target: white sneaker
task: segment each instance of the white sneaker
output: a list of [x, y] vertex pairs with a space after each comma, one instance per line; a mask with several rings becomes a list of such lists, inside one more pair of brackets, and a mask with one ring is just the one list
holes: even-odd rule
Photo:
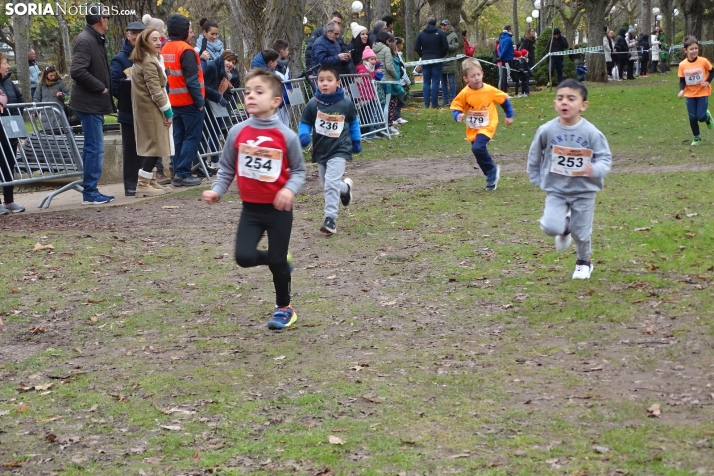
[[581, 260], [577, 260], [576, 263], [575, 269], [573, 274], [572, 279], [589, 279], [593, 269], [593, 266], [590, 260], [586, 261]]
[[400, 135], [400, 132], [395, 127], [391, 126], [390, 126], [389, 130], [389, 134], [392, 135]]
[[393, 122], [395, 122], [399, 124], [406, 124], [408, 121], [400, 117]]
[[557, 251], [562, 252], [567, 251], [570, 246], [572, 241], [572, 237], [570, 231], [570, 219], [571, 213], [569, 210], [565, 217], [566, 227], [566, 231], [561, 235], [557, 235], [555, 238], [555, 247]]
[[346, 207], [350, 204], [353, 198], [353, 189], [354, 185], [353, 180], [349, 178], [345, 178], [343, 181], [348, 185], [348, 190], [347, 194], [343, 195], [341, 195], [341, 203]]

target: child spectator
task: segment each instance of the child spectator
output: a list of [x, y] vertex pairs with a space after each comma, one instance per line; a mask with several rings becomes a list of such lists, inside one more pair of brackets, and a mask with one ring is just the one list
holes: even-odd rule
[[[368, 124], [374, 124], [380, 121], [379, 117], [380, 115], [379, 110], [380, 106], [377, 105], [375, 90], [381, 91], [381, 88], [375, 88], [373, 84], [367, 81], [363, 78], [358, 78], [357, 80], [360, 99], [360, 108], [362, 112], [362, 119], [360, 122]], [[365, 47], [362, 57], [362, 63], [357, 66], [357, 74], [369, 74], [373, 80], [377, 81], [381, 80], [385, 73], [377, 67], [377, 59], [373, 50], [369, 47]], [[363, 127], [362, 134], [366, 134], [370, 128]], [[367, 134], [364, 139], [369, 139], [374, 138], [374, 135]]]
[[467, 30], [462, 30], [461, 32], [464, 51], [465, 55], [468, 56], [473, 56], [475, 52], [476, 48], [476, 44], [472, 45], [469, 44], [467, 37]]
[[697, 39], [693, 36], [688, 36], [684, 39], [683, 46], [687, 57], [679, 63], [678, 70], [678, 75], [680, 79], [680, 90], [678, 94], [679, 99], [685, 97], [690, 123], [694, 138], [690, 145], [695, 146], [700, 145], [701, 141], [699, 122], [705, 122], [709, 129], [714, 128], [714, 122], [708, 108], [708, 98], [711, 94], [711, 83], [714, 78], [714, 71], [709, 60], [699, 56], [699, 45]]
[[588, 108], [587, 89], [583, 84], [573, 79], [566, 79], [557, 86], [554, 104], [558, 117], [539, 127], [530, 147], [527, 166], [530, 182], [546, 192], [545, 208], [540, 221], [541, 228], [546, 235], [555, 237], [555, 246], [558, 251], [566, 251], [574, 237], [577, 257], [573, 279], [589, 279], [593, 268], [591, 260], [591, 237], [596, 193], [603, 188], [605, 175], [609, 172], [611, 165], [611, 153], [606, 138], [596, 127], [580, 116]]
[[402, 53], [404, 46], [404, 39], [397, 37], [394, 42], [396, 50], [396, 56], [394, 56], [395, 68], [399, 68], [399, 80], [401, 88], [401, 93], [398, 94], [395, 112], [395, 118], [394, 122], [399, 125], [407, 123], [408, 121], [402, 118], [401, 112], [405, 102], [406, 91], [403, 89], [411, 84], [403, 58]]
[[[282, 123], [276, 114], [282, 95], [282, 85], [277, 76], [263, 69], [254, 69], [245, 78], [245, 103], [249, 119], [232, 127], [228, 135], [220, 162], [220, 169], [211, 189], [203, 192], [203, 200], [209, 204], [217, 203], [225, 193], [235, 176], [243, 206], [236, 237], [235, 260], [240, 267], [269, 266], [273, 279], [276, 297], [276, 305], [272, 318], [267, 324], [269, 329], [276, 330], [288, 327], [296, 321], [297, 316], [292, 306], [290, 292], [292, 261], [288, 253], [293, 217], [292, 209], [294, 198], [305, 181], [306, 169], [297, 135]], [[268, 250], [257, 250], [257, 246], [266, 230], [268, 237]]]
[[[529, 52], [525, 49], [524, 49], [514, 51], [514, 67], [512, 71], [512, 75], [515, 85], [514, 97], [526, 97], [530, 95], [529, 84], [531, 73], [529, 67]], [[522, 83], [522, 96], [518, 95], [519, 87], [519, 83]]]
[[464, 81], [468, 83], [456, 97], [451, 105], [452, 115], [457, 122], [465, 122], [467, 127], [466, 132], [467, 139], [472, 143], [472, 151], [480, 168], [486, 177], [486, 190], [491, 191], [496, 190], [500, 174], [500, 167], [494, 164], [487, 148], [487, 144], [495, 134], [498, 123], [496, 104], [501, 105], [506, 114], [506, 125], [512, 125], [514, 112], [507, 94], [483, 82], [483, 71], [480, 62], [473, 58], [465, 58], [462, 64], [463, 76]]
[[318, 164], [318, 172], [324, 188], [325, 202], [325, 217], [320, 231], [329, 235], [335, 233], [339, 198], [344, 206], [349, 206], [353, 196], [353, 181], [348, 178], [342, 179], [345, 169], [346, 161], [352, 161], [352, 154], [361, 152], [359, 121], [355, 106], [345, 95], [344, 90], [340, 86], [340, 80], [337, 68], [332, 65], [322, 65], [317, 75], [317, 90], [314, 97], [307, 104], [302, 115], [298, 132], [301, 145], [305, 148], [312, 140], [313, 146], [312, 161]]

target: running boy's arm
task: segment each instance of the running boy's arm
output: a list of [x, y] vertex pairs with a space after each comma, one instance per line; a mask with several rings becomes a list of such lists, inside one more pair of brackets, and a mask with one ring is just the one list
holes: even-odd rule
[[493, 100], [497, 103], [501, 105], [505, 113], [506, 117], [505, 123], [509, 126], [513, 123], [514, 110], [508, 98], [508, 94], [498, 89]]
[[306, 106], [302, 114], [299, 126], [298, 133], [299, 141], [302, 147], [306, 147], [310, 143], [312, 131], [315, 120], [315, 114], [316, 106], [313, 98]]
[[543, 159], [544, 153], [547, 147], [547, 138], [543, 131], [546, 126], [540, 126], [537, 130], [529, 150], [527, 160], [527, 172], [529, 177], [529, 181], [534, 185], [539, 186], [541, 185], [541, 163]]
[[362, 151], [361, 142], [361, 136], [359, 118], [357, 111], [354, 105], [351, 101], [348, 109], [348, 113], [347, 117], [349, 128], [350, 138], [352, 142], [352, 153], [359, 153]]
[[465, 96], [462, 90], [452, 101], [450, 107], [454, 120], [458, 122], [462, 122], [464, 115], [464, 110], [466, 109]]
[[612, 162], [612, 155], [606, 138], [598, 129], [596, 133], [591, 135], [590, 147], [593, 152], [593, 157], [590, 166], [585, 167], [589, 177], [601, 179], [610, 171]]
[[285, 133], [285, 136], [287, 144], [287, 151], [290, 168], [290, 177], [284, 187], [292, 191], [294, 195], [297, 195], [304, 183], [306, 178], [306, 168], [303, 156], [302, 148], [298, 139], [294, 132], [288, 130], [290, 134]]

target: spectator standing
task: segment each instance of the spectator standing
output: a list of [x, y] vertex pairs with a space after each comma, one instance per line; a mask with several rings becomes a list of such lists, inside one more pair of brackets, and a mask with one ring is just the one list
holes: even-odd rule
[[[313, 47], [316, 40], [324, 35], [324, 27], [319, 27], [312, 32], [308, 38], [308, 43], [305, 52], [305, 66], [306, 70], [309, 70], [319, 63], [313, 60]], [[343, 17], [339, 12], [336, 11], [331, 14], [327, 24], [332, 23], [339, 25], [341, 28]], [[338, 44], [343, 40], [338, 39]], [[343, 51], [347, 51], [346, 45]]]
[[353, 70], [351, 53], [346, 52], [346, 47], [342, 48], [339, 38], [341, 29], [339, 23], [330, 22], [323, 27], [324, 34], [315, 40], [312, 53], [314, 62], [314, 65], [320, 64], [324, 65], [329, 64], [336, 66], [341, 74], [350, 74], [344, 71]]
[[[418, 35], [415, 44], [415, 53], [423, 60], [428, 60], [441, 59], [445, 57], [448, 51], [448, 42], [445, 33], [436, 27], [436, 17], [429, 17], [427, 20], [427, 25]], [[434, 108], [438, 108], [439, 85], [443, 69], [443, 62], [436, 62], [431, 64], [423, 64], [421, 67], [423, 78], [423, 86], [424, 104], [427, 109], [430, 105]]]
[[215, 21], [202, 18], [199, 23], [202, 30], [202, 32], [196, 40], [196, 46], [195, 48], [199, 55], [206, 51], [209, 53], [211, 59], [215, 60], [221, 56], [224, 50], [223, 43], [218, 38], [218, 26]]
[[152, 18], [150, 14], [145, 14], [142, 18], [142, 23], [148, 28], [153, 28], [160, 32], [162, 45], [169, 39], [166, 37], [165, 24], [163, 20], [156, 18]]
[[370, 44], [373, 45], [376, 41], [376, 37], [379, 32], [386, 31], [387, 29], [387, 25], [385, 21], [381, 20], [374, 22], [372, 30], [369, 35]]
[[366, 27], [360, 25], [353, 21], [350, 26], [353, 38], [351, 45], [351, 54], [353, 63], [355, 68], [362, 63], [362, 53], [367, 46], [371, 47], [372, 45], [369, 39], [369, 33]]
[[[398, 82], [399, 76], [394, 61], [392, 51], [394, 41], [392, 35], [385, 30], [377, 34], [377, 40], [374, 45], [373, 50], [377, 58], [377, 63], [382, 65], [384, 69], [383, 81]], [[398, 95], [400, 90], [402, 89], [400, 85], [384, 84], [379, 86], [383, 88], [385, 95], [390, 94], [390, 99], [388, 107], [388, 125], [390, 129], [390, 134], [395, 135], [399, 135], [399, 131], [393, 126]]]
[[28, 56], [29, 69], [31, 90], [31, 98], [34, 98], [36, 90], [39, 84], [40, 69], [36, 61], [36, 53], [34, 49], [30, 49]]
[[[222, 54], [216, 58], [211, 58], [208, 52], [204, 50], [200, 59], [204, 74], [205, 96], [206, 101], [204, 132], [204, 145], [209, 149], [204, 150], [217, 153], [209, 157], [211, 164], [206, 164], [208, 174], [207, 178], [216, 173], [216, 168], [220, 158], [220, 137], [221, 131], [227, 131], [228, 111], [229, 103], [223, 94], [227, 86], [224, 82], [228, 83], [226, 72], [224, 55]], [[198, 175], [205, 174], [201, 168]]]
[[499, 40], [499, 52], [498, 57], [500, 65], [499, 70], [499, 89], [507, 94], [508, 90], [508, 78], [513, 65], [514, 55], [513, 29], [511, 25], [506, 25], [501, 34]]
[[82, 153], [83, 165], [83, 204], [103, 204], [113, 201], [114, 197], [101, 194], [96, 186], [102, 174], [104, 155], [104, 146], [103, 129], [104, 115], [115, 112], [112, 96], [111, 74], [107, 54], [107, 42], [105, 34], [108, 30], [110, 18], [109, 9], [100, 3], [94, 3], [87, 6], [86, 24], [84, 29], [75, 40], [70, 71], [70, 76], [73, 81], [70, 99], [70, 107], [77, 111], [80, 118], [84, 135], [84, 145]]
[[626, 37], [628, 48], [629, 55], [628, 60], [627, 68], [628, 80], [635, 80], [634, 72], [634, 68], [635, 64], [638, 59], [637, 43], [634, 32], [627, 32]]
[[142, 162], [137, 178], [136, 197], [154, 196], [164, 194], [165, 190], [157, 183], [154, 168], [161, 157], [174, 155], [174, 145], [172, 128], [173, 112], [166, 91], [167, 80], [163, 59], [159, 54], [162, 48], [160, 32], [152, 28], [146, 28], [139, 36], [130, 58], [134, 63], [131, 72], [131, 103], [136, 116], [133, 126], [136, 138], [136, 151]]
[[202, 133], [204, 117], [205, 91], [203, 72], [198, 54], [187, 42], [191, 25], [187, 18], [179, 14], [172, 14], [167, 20], [167, 27], [169, 38], [160, 52], [168, 72], [169, 99], [174, 114], [173, 121], [173, 133], [175, 152], [172, 159], [174, 172], [173, 186], [195, 186], [201, 184], [202, 178], [191, 176], [191, 166], [197, 152]]
[[[442, 107], [448, 107], [456, 95], [456, 82], [457, 62], [453, 60], [444, 62], [442, 70], [441, 82], [442, 96]], [[443, 31], [447, 38], [448, 50], [445, 58], [452, 58], [456, 56], [458, 52], [460, 42], [458, 36], [455, 31], [449, 20], [443, 19], [440, 24]]]
[[462, 30], [461, 32], [464, 51], [465, 55], [468, 56], [473, 56], [475, 52], [476, 48], [476, 44], [472, 45], [470, 45], [467, 39], [467, 30]]
[[385, 30], [393, 36], [394, 36], [394, 22], [395, 22], [394, 18], [390, 15], [385, 16], [380, 19], [385, 22]]
[[612, 79], [612, 70], [614, 65], [612, 55], [614, 46], [612, 38], [612, 35], [615, 35], [613, 31], [608, 32], [606, 27], [604, 27], [605, 34], [603, 38], [603, 48], [607, 70], [608, 79]]
[[658, 39], [660, 46], [660, 62], [661, 74], [667, 74], [669, 70], [669, 47], [665, 41], [666, 38], [664, 32], [659, 28]]
[[39, 84], [32, 100], [36, 102], [52, 102], [57, 103], [60, 113], [54, 111], [46, 110], [43, 112], [40, 119], [43, 130], [59, 129], [64, 122], [59, 118], [55, 117], [55, 114], [65, 114], [65, 102], [69, 97], [69, 89], [57, 72], [55, 66], [49, 65], [44, 70], [40, 76]]
[[616, 38], [615, 43], [616, 54], [618, 66], [619, 80], [623, 80], [626, 76], [626, 72], [628, 64], [629, 54], [627, 41], [626, 36], [628, 31], [623, 27], [619, 29], [618, 34]]
[[535, 29], [531, 28], [528, 28], [525, 34], [521, 39], [521, 41], [518, 47], [519, 50], [526, 50], [528, 53], [528, 67], [531, 68], [535, 65]]
[[639, 73], [641, 77], [648, 77], [648, 68], [650, 57], [650, 51], [649, 34], [643, 33], [639, 38], [639, 44], [638, 42], [639, 51], [641, 51]]
[[146, 27], [144, 23], [136, 21], [127, 24], [126, 37], [123, 41], [120, 53], [114, 56], [111, 61], [110, 66], [112, 81], [112, 94], [117, 99], [118, 119], [122, 140], [123, 177], [125, 196], [134, 196], [137, 184], [137, 175], [141, 165], [141, 161], [136, 151], [136, 138], [134, 132], [134, 116], [131, 97], [132, 85], [129, 77], [133, 63], [129, 57], [134, 49], [137, 37]]
[[650, 37], [651, 53], [652, 72], [657, 74], [660, 55], [660, 43], [658, 37], [658, 27], [655, 27]]
[[[546, 52], [554, 53], [559, 52], [566, 51], [569, 47], [567, 39], [561, 35], [560, 28], [554, 28], [552, 37], [548, 41], [546, 47]], [[562, 81], [563, 77], [563, 71], [564, 55], [550, 56], [550, 70], [556, 72], [557, 76], [556, 85]]]
[[[0, 116], [8, 116], [11, 114], [6, 105], [16, 103], [23, 103], [24, 99], [21, 92], [12, 81], [9, 74], [10, 68], [6, 55], [0, 51]], [[16, 162], [15, 156], [19, 139], [9, 139], [6, 134], [4, 128], [0, 126], [0, 181], [7, 182], [14, 180], [14, 170]], [[19, 205], [14, 202], [14, 186], [3, 186], [3, 198], [4, 204], [0, 204], [0, 215], [5, 215], [11, 213], [19, 213], [25, 211], [25, 207]], [[13, 115], [17, 115], [21, 116], [22, 112], [16, 108]]]
[[395, 111], [395, 123], [401, 125], [407, 123], [408, 121], [402, 118], [401, 110], [405, 103], [404, 99], [405, 99], [406, 92], [404, 88], [410, 85], [411, 81], [408, 75], [402, 54], [404, 46], [404, 39], [397, 37], [395, 41], [396, 56], [394, 57], [395, 67], [399, 69], [399, 81], [402, 88], [397, 100], [397, 105]]

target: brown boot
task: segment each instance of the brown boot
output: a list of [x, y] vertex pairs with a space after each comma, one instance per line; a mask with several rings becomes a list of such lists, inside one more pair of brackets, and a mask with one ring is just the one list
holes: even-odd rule
[[154, 169], [152, 176], [152, 178], [150, 181], [150, 186], [156, 189], [160, 190], [164, 190], [162, 186], [158, 183], [157, 177], [157, 173]]
[[173, 175], [170, 171], [169, 176], [165, 175], [163, 171], [159, 171], [158, 173], [157, 171], [155, 178], [158, 184], [161, 185], [167, 185], [171, 183], [173, 176]]
[[153, 175], [152, 173], [139, 170], [138, 176], [138, 180], [135, 197], [151, 197], [161, 195], [165, 193], [165, 190], [155, 188], [150, 185]]

